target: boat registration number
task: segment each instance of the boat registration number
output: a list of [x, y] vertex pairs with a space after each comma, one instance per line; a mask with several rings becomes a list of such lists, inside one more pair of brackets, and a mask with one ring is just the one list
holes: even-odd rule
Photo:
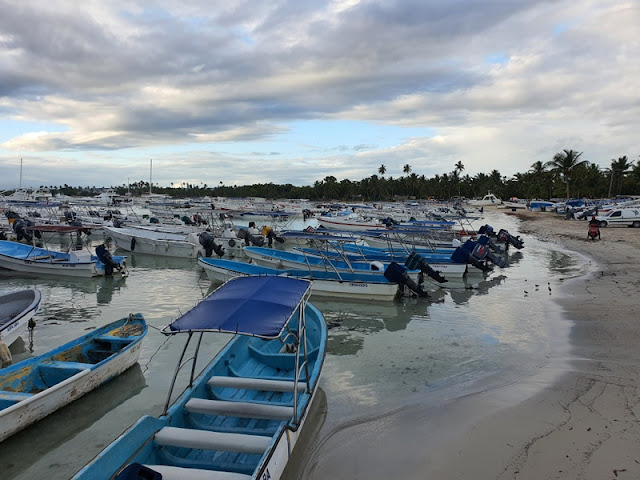
[[269, 470], [267, 469], [262, 475], [260, 479], [261, 480], [270, 480], [271, 478], [271, 476]]
[[366, 283], [354, 282], [350, 282], [349, 286], [366, 288], [367, 286], [367, 284]]

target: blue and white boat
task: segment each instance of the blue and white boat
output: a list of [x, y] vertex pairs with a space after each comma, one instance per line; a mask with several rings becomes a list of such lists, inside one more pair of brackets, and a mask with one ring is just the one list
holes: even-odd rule
[[313, 282], [311, 291], [314, 296], [337, 298], [343, 298], [355, 300], [367, 300], [392, 301], [398, 294], [399, 283], [388, 280], [385, 276], [376, 274], [328, 271], [316, 271], [288, 269], [282, 270], [238, 261], [210, 258], [199, 258], [198, 263], [205, 271], [209, 279], [220, 282], [225, 282], [233, 278], [241, 276], [260, 276], [271, 275], [305, 279]]
[[[274, 268], [295, 269], [306, 269], [314, 271], [329, 271], [371, 273], [383, 275], [390, 262], [370, 261], [352, 261], [329, 259], [316, 256], [312, 256], [299, 252], [252, 246], [244, 248], [245, 255], [257, 264]], [[446, 279], [462, 278], [468, 269], [466, 263], [457, 263], [451, 260], [450, 261], [431, 265], [433, 269], [439, 271]], [[417, 269], [409, 272], [413, 279], [417, 281], [419, 272]]]
[[141, 342], [147, 332], [147, 326], [142, 316], [137, 313], [102, 327], [39, 356], [27, 359], [0, 370], [0, 441], [73, 401], [137, 363], [140, 352]]
[[[57, 275], [81, 277], [87, 277], [104, 276], [107, 269], [104, 263], [95, 255], [86, 250], [63, 252], [41, 247], [5, 240], [0, 240], [0, 267], [25, 274], [48, 275]], [[116, 271], [121, 274], [126, 274], [125, 257], [121, 256], [109, 256], [120, 268]]]
[[39, 290], [32, 288], [6, 293], [0, 296], [0, 344], [3, 343], [8, 347], [27, 329], [29, 322], [38, 311], [41, 299], [41, 294]]
[[[173, 378], [164, 412], [160, 417], [145, 416], [110, 445], [73, 478], [80, 480], [101, 480], [117, 478], [174, 479], [277, 480], [282, 473], [306, 422], [316, 392], [326, 352], [327, 328], [322, 314], [308, 302], [311, 286], [309, 281], [275, 276], [237, 277], [224, 284], [192, 309], [163, 329], [166, 335], [185, 334], [187, 340]], [[196, 378], [194, 371], [203, 334], [208, 332], [233, 334], [232, 339]], [[191, 363], [189, 385], [169, 408], [171, 393], [181, 368]], [[191, 358], [184, 360], [194, 338], [196, 344]]]

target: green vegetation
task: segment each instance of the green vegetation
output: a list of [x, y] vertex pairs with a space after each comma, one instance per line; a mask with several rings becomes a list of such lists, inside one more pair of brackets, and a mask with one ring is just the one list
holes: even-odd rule
[[[333, 176], [327, 176], [310, 186], [298, 186], [272, 183], [237, 186], [224, 185], [222, 181], [216, 186], [183, 184], [164, 187], [154, 184], [152, 193], [167, 194], [173, 197], [189, 198], [200, 197], [207, 195], [228, 197], [303, 198], [318, 200], [378, 201], [404, 197], [447, 199], [456, 196], [470, 198], [482, 196], [489, 191], [504, 199], [513, 197], [542, 199], [578, 197], [597, 198], [615, 195], [640, 194], [640, 165], [624, 156], [611, 160], [611, 168], [601, 169], [598, 165], [580, 159], [582, 152], [566, 149], [556, 154], [548, 163], [535, 162], [527, 172], [515, 174], [511, 179], [501, 175], [497, 169], [487, 173], [479, 173], [474, 176], [462, 175], [465, 167], [461, 160], [456, 163], [451, 172], [436, 175], [430, 178], [415, 173], [411, 165], [405, 164], [402, 168], [404, 175], [397, 178], [385, 177], [388, 168], [383, 164], [377, 169], [377, 173], [360, 180], [338, 179]], [[71, 196], [94, 195], [102, 189], [94, 187], [74, 187], [66, 185], [57, 187], [50, 186], [52, 193], [60, 193]], [[140, 181], [129, 185], [111, 186], [117, 193], [124, 195], [127, 191], [136, 196], [150, 192], [149, 182]]]

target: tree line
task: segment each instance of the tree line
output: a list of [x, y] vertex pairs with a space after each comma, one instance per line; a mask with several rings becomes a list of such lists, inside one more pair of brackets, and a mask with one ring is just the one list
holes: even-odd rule
[[[640, 193], [640, 165], [624, 156], [611, 160], [611, 166], [603, 169], [599, 165], [581, 159], [582, 152], [566, 149], [556, 154], [549, 162], [536, 161], [525, 173], [517, 173], [511, 177], [503, 176], [496, 168], [488, 173], [479, 173], [473, 176], [463, 174], [465, 167], [459, 160], [450, 172], [435, 175], [429, 178], [424, 175], [418, 175], [409, 164], [403, 166], [403, 175], [398, 177], [386, 176], [387, 168], [383, 163], [371, 176], [358, 180], [338, 179], [334, 176], [327, 176], [310, 186], [299, 186], [269, 183], [238, 186], [221, 184], [211, 187], [202, 183], [198, 185], [183, 183], [164, 187], [154, 184], [151, 189], [149, 183], [142, 180], [129, 185], [111, 186], [120, 195], [128, 193], [135, 196], [150, 192], [169, 195], [178, 198], [194, 198], [203, 196], [285, 198], [305, 198], [317, 201], [340, 200], [367, 201], [384, 201], [399, 198], [428, 198], [449, 199], [455, 197], [475, 198], [490, 192], [503, 199], [514, 197], [531, 199], [572, 198], [599, 198]], [[58, 187], [47, 187], [54, 193], [60, 193], [71, 196], [95, 194], [102, 189], [94, 187], [74, 187], [66, 185]]]

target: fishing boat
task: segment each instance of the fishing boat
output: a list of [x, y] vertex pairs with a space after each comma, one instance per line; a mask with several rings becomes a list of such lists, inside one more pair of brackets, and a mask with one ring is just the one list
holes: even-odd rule
[[0, 343], [9, 346], [27, 329], [29, 322], [38, 311], [41, 299], [41, 295], [39, 290], [34, 288], [11, 292], [0, 295]]
[[92, 255], [87, 249], [63, 252], [44, 247], [40, 247], [6, 240], [0, 240], [0, 268], [27, 274], [37, 274], [58, 275], [80, 277], [89, 277], [104, 276], [115, 265], [117, 270], [112, 273], [127, 274], [125, 256], [107, 256], [114, 264], [106, 264], [96, 255]]
[[155, 228], [138, 226], [138, 227], [129, 226], [131, 227], [104, 227], [105, 231], [115, 243], [117, 247], [123, 250], [154, 255], [183, 258], [196, 258], [204, 254], [204, 250], [199, 242], [197, 233], [181, 233], [164, 231]]
[[[386, 270], [390, 262], [372, 261], [350, 261], [345, 258], [343, 260], [329, 259], [325, 257], [306, 255], [305, 253], [288, 250], [279, 250], [262, 247], [249, 246], [244, 248], [245, 255], [257, 264], [273, 268], [288, 269], [307, 269], [313, 271], [330, 271], [368, 273], [382, 276]], [[443, 276], [449, 279], [454, 278], [462, 278], [468, 269], [466, 263], [454, 262], [450, 257], [449, 260], [432, 264], [433, 269], [441, 272]], [[417, 281], [419, 272], [417, 269], [409, 272], [413, 279]]]
[[[279, 480], [300, 436], [316, 393], [326, 351], [327, 329], [323, 316], [308, 300], [311, 288], [310, 281], [274, 276], [234, 278], [220, 287], [189, 311], [162, 330], [167, 335], [184, 334], [187, 338], [170, 386], [163, 414], [158, 417], [144, 416], [74, 476], [76, 480], [96, 480], [133, 478], [164, 479], [261, 479]], [[203, 335], [208, 332], [233, 334], [232, 339], [197, 377], [194, 371]], [[169, 408], [171, 394], [180, 370], [191, 362], [189, 385]], [[196, 343], [191, 358], [184, 360], [191, 343]]]
[[377, 274], [328, 271], [321, 271], [297, 270], [293, 269], [281, 270], [239, 261], [209, 258], [201, 258], [197, 261], [212, 281], [225, 282], [233, 278], [241, 276], [257, 276], [272, 275], [306, 279], [312, 281], [312, 287], [311, 291], [314, 296], [336, 298], [346, 298], [354, 300], [367, 300], [390, 301], [394, 299], [398, 293], [398, 283], [389, 281], [386, 277]]
[[45, 354], [27, 359], [0, 370], [0, 441], [73, 401], [137, 363], [140, 352], [141, 342], [147, 332], [147, 327], [142, 315], [136, 314], [111, 323], [56, 348]]
[[503, 203], [501, 199], [497, 198], [493, 193], [489, 192], [480, 199], [476, 199], [468, 200], [468, 204], [474, 206], [495, 206], [499, 205]]

